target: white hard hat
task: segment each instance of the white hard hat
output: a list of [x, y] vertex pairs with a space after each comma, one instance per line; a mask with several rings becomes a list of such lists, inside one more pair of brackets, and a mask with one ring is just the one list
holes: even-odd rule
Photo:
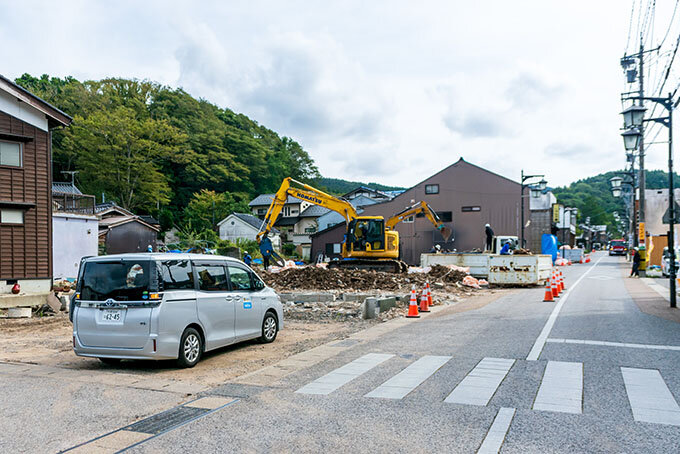
[[486, 223], [488, 224], [485, 224], [485, 227], [490, 227], [490, 224]]

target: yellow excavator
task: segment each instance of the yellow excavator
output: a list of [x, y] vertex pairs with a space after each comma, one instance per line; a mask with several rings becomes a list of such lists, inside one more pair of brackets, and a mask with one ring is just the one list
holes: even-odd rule
[[381, 216], [360, 216], [350, 202], [342, 198], [333, 196], [289, 177], [284, 180], [271, 203], [256, 238], [260, 245], [274, 226], [289, 196], [329, 209], [342, 215], [346, 224], [346, 231], [341, 253], [343, 260], [329, 262], [329, 268], [349, 268], [393, 272], [403, 272], [407, 270], [407, 264], [399, 259], [399, 235], [395, 228], [398, 223], [409, 217], [423, 213], [442, 234], [445, 242], [451, 237], [451, 230], [443, 224], [435, 212], [424, 202], [417, 203], [386, 220]]

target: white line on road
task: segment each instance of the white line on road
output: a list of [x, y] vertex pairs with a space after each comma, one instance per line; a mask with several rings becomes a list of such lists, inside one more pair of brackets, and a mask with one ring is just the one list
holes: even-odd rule
[[453, 403], [486, 406], [492, 397], [514, 363], [515, 359], [491, 358], [483, 358], [477, 365], [459, 384], [449, 395], [444, 401], [448, 403]]
[[631, 348], [646, 349], [659, 350], [680, 351], [680, 346], [663, 345], [649, 344], [627, 343], [603, 341], [589, 340], [571, 339], [553, 338], [549, 338], [545, 340], [548, 343], [557, 343], [578, 344], [600, 346], [604, 346], [624, 348]]
[[296, 393], [309, 394], [327, 395], [346, 384], [385, 361], [393, 357], [393, 354], [385, 354], [369, 353], [319, 378], [297, 390]]
[[579, 362], [571, 362], [549, 361], [546, 368], [533, 408], [535, 410], [552, 411], [572, 413], [582, 413], [583, 373], [583, 364]]
[[568, 290], [566, 292], [560, 299], [551, 313], [549, 318], [535, 342], [529, 354], [526, 359], [529, 361], [534, 361], [538, 359], [541, 353], [549, 334], [553, 327], [557, 317], [561, 309], [571, 293], [576, 287], [599, 263], [604, 257], [604, 255], [588, 269], [574, 284], [570, 285]]
[[634, 419], [637, 421], [680, 426], [680, 408], [674, 398], [658, 370], [620, 367]]
[[482, 444], [477, 452], [479, 454], [497, 454], [501, 447], [505, 437], [508, 431], [516, 410], [512, 408], [501, 407], [494, 421], [482, 443]]
[[377, 388], [365, 395], [365, 397], [371, 397], [397, 399], [401, 399], [417, 387], [433, 374], [448, 361], [452, 358], [449, 356], [423, 356], [396, 375]]
[[661, 296], [668, 301], [670, 301], [670, 292], [669, 288], [667, 288], [655, 282], [654, 279], [648, 278], [641, 278], [642, 281], [649, 287], [656, 292]]

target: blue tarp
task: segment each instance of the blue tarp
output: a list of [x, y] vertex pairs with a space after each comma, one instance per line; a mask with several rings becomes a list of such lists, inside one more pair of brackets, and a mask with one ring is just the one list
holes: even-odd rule
[[542, 234], [542, 247], [541, 252], [542, 254], [551, 255], [553, 262], [556, 260], [558, 251], [557, 241], [557, 237], [553, 235], [549, 234]]

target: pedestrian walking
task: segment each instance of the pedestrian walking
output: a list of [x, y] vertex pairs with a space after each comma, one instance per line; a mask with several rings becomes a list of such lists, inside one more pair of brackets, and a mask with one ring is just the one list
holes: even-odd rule
[[487, 251], [491, 251], [492, 250], [492, 246], [494, 234], [494, 232], [491, 228], [489, 223], [485, 224], [486, 245], [486, 249]]
[[641, 259], [638, 246], [634, 248], [634, 253], [632, 263], [632, 268], [631, 272], [630, 277], [634, 276], [639, 277], [639, 267]]

